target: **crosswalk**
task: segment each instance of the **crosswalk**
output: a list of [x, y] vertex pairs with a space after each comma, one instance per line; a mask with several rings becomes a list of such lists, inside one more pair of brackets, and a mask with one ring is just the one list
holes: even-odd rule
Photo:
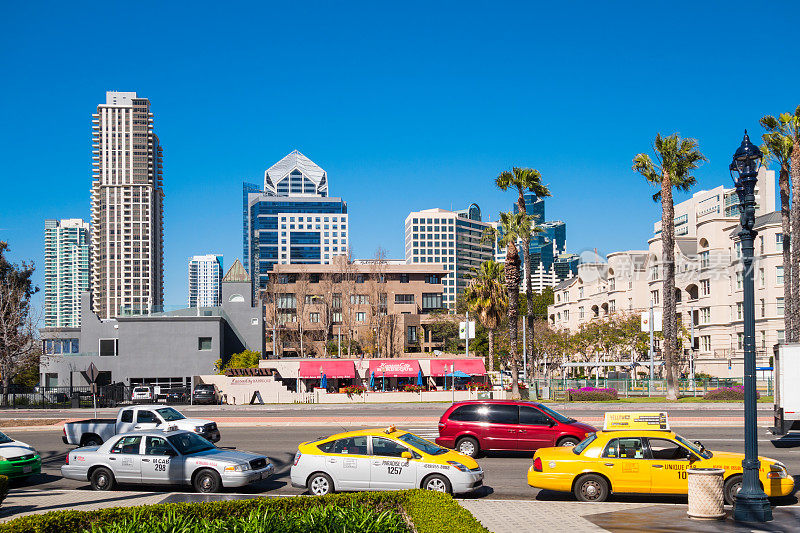
[[436, 426], [427, 426], [425, 427], [412, 427], [414, 428], [401, 427], [399, 428], [419, 436], [428, 440], [433, 440], [439, 436], [438, 427]]

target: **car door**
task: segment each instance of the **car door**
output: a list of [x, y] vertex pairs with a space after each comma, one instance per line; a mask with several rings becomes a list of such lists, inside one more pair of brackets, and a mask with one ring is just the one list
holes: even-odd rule
[[334, 479], [334, 485], [337, 490], [368, 490], [370, 481], [370, 457], [368, 451], [368, 436], [355, 436], [339, 439], [326, 444], [322, 450], [328, 453], [324, 456], [324, 470]]
[[136, 430], [144, 430], [155, 429], [160, 422], [160, 420], [153, 411], [146, 409], [142, 409], [136, 412], [136, 422], [133, 427]]
[[546, 447], [555, 446], [555, 442], [556, 432], [553, 421], [546, 415], [534, 407], [521, 405], [519, 408], [519, 421], [517, 446], [519, 450], [530, 451], [534, 451], [542, 447]]
[[134, 409], [130, 408], [121, 411], [117, 425], [116, 432], [119, 433], [124, 433], [128, 432], [133, 431], [134, 421]]
[[[371, 436], [372, 453], [370, 481], [370, 490], [399, 490], [416, 488], [417, 470], [421, 456], [404, 445], [392, 439], [385, 437]], [[404, 451], [413, 454], [411, 459], [401, 458]]]
[[134, 436], [125, 436], [120, 438], [111, 448], [109, 454], [109, 463], [111, 464], [114, 475], [117, 480], [123, 482], [135, 482], [137, 483], [141, 481], [141, 449], [142, 437], [138, 435]]
[[651, 492], [661, 494], [684, 494], [688, 492], [687, 470], [691, 465], [690, 459], [695, 457], [693, 453], [672, 439], [664, 438], [647, 438], [651, 459]]
[[610, 481], [614, 492], [631, 493], [648, 493], [650, 488], [650, 461], [648, 461], [643, 439], [639, 437], [626, 437], [611, 439], [606, 446], [599, 461], [599, 471], [605, 475]]
[[178, 483], [183, 483], [185, 478], [184, 469], [184, 457], [179, 454], [164, 437], [146, 436], [145, 441], [144, 455], [141, 459], [141, 475], [143, 483], [163, 484]]
[[514, 404], [488, 404], [487, 424], [485, 427], [481, 444], [484, 450], [516, 450], [517, 446], [519, 419], [519, 412], [518, 405]]

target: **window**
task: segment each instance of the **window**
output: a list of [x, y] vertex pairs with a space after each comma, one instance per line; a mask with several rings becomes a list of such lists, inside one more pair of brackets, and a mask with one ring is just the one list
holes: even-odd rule
[[342, 321], [342, 316], [341, 312], [333, 312], [332, 317], [332, 322], [335, 323], [341, 323]]
[[320, 313], [314, 312], [315, 313], [310, 313], [309, 318], [310, 322], [313, 323], [318, 323], [320, 320]]
[[356, 321], [360, 322], [364, 322], [366, 319], [366, 313], [364, 312], [357, 312], [356, 315]]
[[608, 443], [603, 453], [604, 458], [639, 459], [644, 459], [644, 447], [641, 438], [635, 437], [631, 438], [622, 438], [614, 439]]
[[319, 283], [320, 279], [320, 275], [317, 273], [312, 273], [310, 274], [309, 275], [309, 283]]
[[355, 282], [360, 284], [365, 282], [365, 280], [366, 276], [363, 274], [358, 274], [357, 273]]
[[783, 234], [781, 233], [777, 233], [775, 237], [776, 237], [776, 247], [777, 251], [782, 251], [783, 249]]
[[735, 256], [738, 259], [742, 258], [741, 257], [741, 242], [737, 242], [734, 244]]
[[785, 341], [785, 330], [777, 330], [777, 340], [779, 344], [783, 344]]
[[736, 319], [738, 320], [742, 320], [743, 318], [743, 302], [737, 302], [736, 307]]
[[765, 285], [765, 272], [764, 268], [760, 268], [759, 271], [759, 286], [763, 288]]
[[569, 320], [569, 310], [564, 310], [563, 314], [565, 322], [567, 320]]
[[657, 460], [669, 460], [673, 461], [680, 460], [688, 460], [692, 455], [690, 451], [671, 440], [665, 439], [650, 438], [648, 441], [652, 459]]
[[444, 307], [441, 293], [423, 293], [422, 298], [422, 306], [423, 310], [440, 309]]
[[409, 452], [408, 448], [392, 440], [381, 437], [372, 437], [372, 455], [387, 457], [401, 457], [403, 452]]
[[340, 439], [322, 444], [318, 446], [319, 449], [326, 453], [357, 455], [367, 455], [367, 436], [358, 436], [356, 437], [352, 437]]
[[710, 295], [710, 280], [706, 279], [707, 280], [702, 280], [700, 281], [701, 289], [701, 294], [702, 296], [706, 296]]
[[138, 455], [141, 441], [141, 436], [126, 436], [117, 441], [111, 449], [109, 453], [116, 454], [125, 454]]
[[710, 307], [705, 307], [700, 309], [700, 323], [703, 324], [707, 324], [711, 322], [711, 312]]
[[486, 405], [476, 404], [471, 404], [467, 405], [463, 405], [452, 412], [449, 417], [449, 420], [467, 422], [475, 422], [487, 420], [488, 412], [488, 408]]
[[212, 337], [198, 337], [198, 350], [207, 351], [212, 349]]
[[610, 300], [609, 303], [609, 312], [611, 312], [612, 313], [616, 311], [616, 304], [615, 300]]
[[704, 252], [700, 252], [700, 264], [701, 268], [709, 268], [710, 264], [710, 252], [708, 251], [702, 251]]
[[165, 438], [157, 437], [147, 436], [145, 442], [145, 455], [153, 455], [160, 456], [173, 455], [174, 451]]
[[519, 424], [519, 410], [517, 405], [489, 404], [488, 422], [492, 423], [507, 424]]
[[341, 294], [339, 293], [335, 293], [333, 294], [332, 295], [332, 308], [336, 309], [340, 309], [342, 305], [341, 298]]
[[417, 343], [417, 327], [415, 326], [407, 326], [407, 343], [409, 344], [413, 344]]
[[519, 424], [529, 425], [552, 426], [552, 420], [540, 411], [532, 407], [520, 406], [519, 409]]
[[370, 300], [368, 295], [361, 295], [357, 294], [350, 296], [350, 303], [354, 305], [369, 305]]
[[579, 287], [579, 298], [583, 298], [584, 296], [584, 287]]
[[290, 277], [286, 274], [280, 274], [278, 277], [278, 283], [281, 284], [286, 284], [290, 283], [289, 278]]
[[766, 313], [766, 308], [765, 299], [760, 299], [760, 315], [762, 318], [765, 317]]
[[129, 423], [133, 422], [133, 410], [128, 409], [128, 410], [123, 411], [120, 420], [121, 422], [125, 422]]
[[615, 278], [611, 278], [608, 280], [609, 284], [609, 291], [614, 291], [615, 289]]
[[738, 290], [742, 290], [743, 286], [743, 276], [742, 272], [737, 272], [736, 275], [736, 289]]
[[763, 255], [764, 253], [764, 238], [763, 236], [759, 236], [759, 253]]
[[277, 300], [276, 304], [278, 309], [296, 309], [296, 299], [294, 293], [279, 293], [277, 296]]
[[118, 339], [99, 339], [99, 356], [118, 356]]
[[700, 338], [701, 350], [705, 352], [710, 352], [711, 350], [711, 337], [709, 336], [701, 336]]
[[414, 294], [395, 294], [395, 304], [405, 304], [414, 303]]
[[777, 266], [776, 269], [776, 284], [781, 287], [784, 283], [784, 267], [782, 266]]
[[400, 276], [400, 283], [409, 283], [409, 275], [406, 273], [401, 273]]
[[435, 274], [427, 274], [425, 277], [425, 283], [428, 284], [439, 284], [441, 281], [439, 275]]
[[737, 333], [737, 349], [741, 350], [743, 349], [744, 339], [744, 333]]
[[785, 312], [785, 308], [784, 297], [778, 297], [776, 302], [777, 312], [777, 316], [783, 316]]
[[578, 308], [579, 314], [579, 319], [583, 319], [585, 315], [585, 311], [583, 306], [582, 306]]
[[652, 266], [650, 269], [650, 279], [653, 280], [658, 280], [659, 278], [659, 267], [657, 266]]
[[321, 301], [322, 300], [322, 296], [318, 295], [305, 295], [304, 299], [304, 303], [307, 304], [313, 304]]
[[651, 304], [654, 305], [658, 305], [659, 303], [659, 291], [657, 290], [653, 290], [655, 291], [651, 291]]
[[760, 331], [760, 340], [761, 348], [764, 349], [766, 348], [766, 332], [764, 331]]

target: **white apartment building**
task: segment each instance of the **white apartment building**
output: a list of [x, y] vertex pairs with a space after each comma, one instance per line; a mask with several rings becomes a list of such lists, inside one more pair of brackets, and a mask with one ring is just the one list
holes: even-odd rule
[[[738, 237], [738, 210], [732, 208], [731, 189], [719, 187], [709, 191], [700, 191], [690, 199], [675, 206], [676, 226], [676, 292], [679, 322], [690, 335], [694, 332], [694, 358], [697, 371], [721, 377], [741, 376], [743, 369], [743, 280]], [[581, 324], [617, 313], [640, 313], [663, 305], [660, 222], [655, 224], [656, 235], [650, 239], [648, 250], [617, 252], [608, 255], [606, 263], [587, 263], [578, 266], [578, 275], [556, 286], [555, 301], [548, 311], [550, 323], [555, 327], [577, 331]], [[784, 341], [782, 239], [780, 213], [774, 211], [774, 172], [761, 170], [759, 177], [760, 191], [758, 195], [754, 272], [755, 285], [757, 366], [768, 366], [773, 346]], [[684, 347], [688, 351], [692, 344], [688, 339]]]
[[153, 115], [150, 111], [150, 100], [139, 98], [135, 92], [110, 92], [106, 92], [106, 103], [98, 105], [96, 113], [92, 115], [92, 186], [91, 191], [92, 255], [92, 271], [91, 284], [93, 309], [101, 319], [146, 313], [153, 307], [163, 307], [163, 209], [162, 150], [159, 140], [153, 129]]
[[190, 258], [188, 264], [188, 307], [192, 308], [203, 307], [213, 307], [221, 305], [221, 283], [223, 275], [223, 256], [215, 254], [197, 255]]
[[90, 225], [81, 219], [65, 219], [61, 220], [47, 219], [45, 223], [45, 266], [44, 270], [45, 286], [45, 304], [44, 317], [45, 327], [80, 327], [80, 294], [89, 289], [90, 233]]
[[482, 221], [480, 207], [473, 203], [465, 210], [453, 211], [437, 208], [412, 212], [405, 218], [405, 255], [407, 264], [428, 263], [441, 263], [448, 272], [443, 281], [444, 287], [443, 299], [446, 306], [451, 309], [455, 307], [457, 294], [465, 289], [477, 268], [484, 262], [495, 258], [495, 250], [494, 243], [485, 241], [483, 237], [487, 228], [496, 227], [497, 223]]

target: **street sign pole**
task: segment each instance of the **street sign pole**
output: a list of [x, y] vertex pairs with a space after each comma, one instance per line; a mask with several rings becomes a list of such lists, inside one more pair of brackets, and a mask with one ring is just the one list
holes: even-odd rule
[[96, 394], [97, 388], [96, 382], [99, 375], [99, 371], [94, 363], [90, 363], [90, 364], [86, 371], [86, 376], [87, 376], [91, 386], [93, 401], [94, 418], [98, 418], [97, 417]]

